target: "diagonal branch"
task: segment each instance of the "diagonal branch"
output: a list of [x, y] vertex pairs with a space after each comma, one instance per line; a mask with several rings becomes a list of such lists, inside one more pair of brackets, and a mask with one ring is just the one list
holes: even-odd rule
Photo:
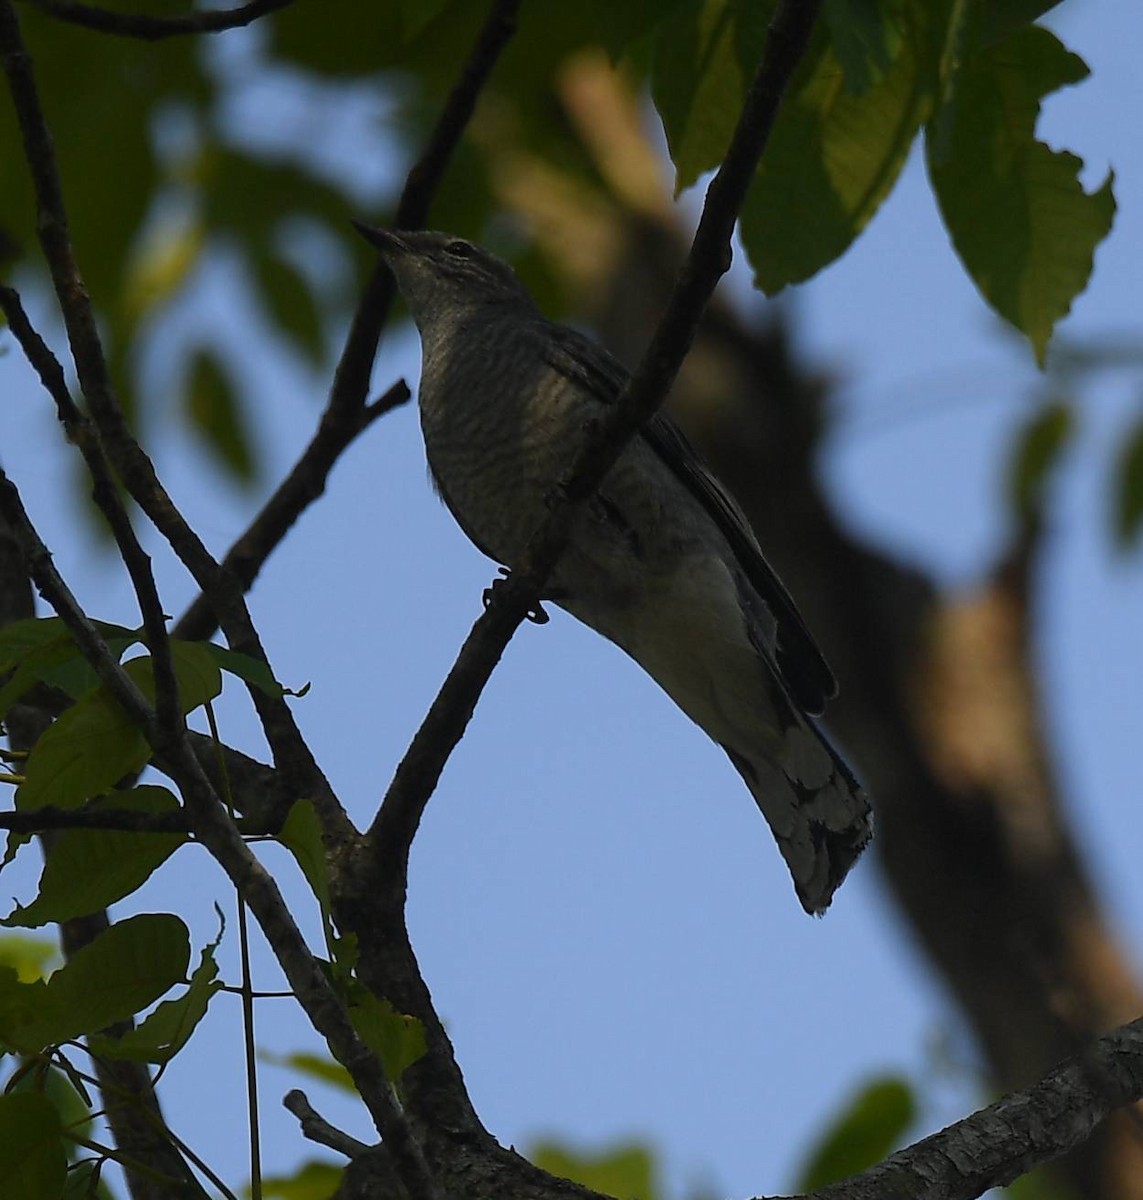
[[93, 498], [107, 521], [135, 591], [152, 658], [155, 683], [157, 716], [160, 724], [172, 737], [184, 728], [166, 623], [150, 560], [136, 536], [95, 429], [76, 404], [69, 391], [62, 366], [29, 321], [16, 290], [0, 284], [0, 306], [17, 341], [55, 403], [58, 417], [68, 440], [80, 448], [93, 484]]
[[24, 0], [54, 18], [104, 33], [152, 41], [178, 36], [220, 32], [245, 26], [266, 15], [289, 5], [294, 0], [254, 0], [230, 10], [213, 10], [185, 16], [166, 17], [115, 12], [73, 0]]
[[1143, 1022], [1141, 1018], [1094, 1041], [1086, 1052], [1069, 1059], [1031, 1087], [1012, 1094], [902, 1151], [858, 1176], [815, 1192], [816, 1200], [880, 1200], [894, 1196], [907, 1196], [914, 1200], [972, 1200], [989, 1189], [1005, 1185], [1084, 1143], [1110, 1113], [1143, 1097]]
[[179, 785], [189, 828], [222, 867], [255, 916], [301, 1007], [335, 1056], [350, 1073], [388, 1149], [411, 1200], [436, 1200], [436, 1189], [407, 1118], [379, 1059], [361, 1040], [322, 965], [310, 951], [272, 876], [249, 849], [184, 737], [165, 739], [152, 708], [114, 657], [54, 567], [50, 553], [27, 516], [17, 489], [0, 469], [0, 515], [8, 524], [32, 580], [66, 625], [82, 652], [116, 699], [157, 750], [157, 764]]
[[[382, 331], [394, 299], [393, 280], [379, 263], [372, 271], [352, 319], [327, 402], [315, 434], [281, 484], [225, 556], [222, 569], [230, 572], [244, 589], [251, 587], [261, 568], [303, 511], [323, 493], [329, 474], [345, 449], [378, 417], [410, 398], [403, 381], [391, 386], [378, 402], [365, 406], [370, 375]], [[410, 168], [393, 218], [397, 228], [417, 228], [425, 223], [435, 193], [499, 56], [514, 34], [520, 0], [495, 0], [417, 162]], [[207, 597], [200, 594], [176, 625], [177, 636], [194, 640], [209, 637], [217, 621]]]
[[403, 901], [408, 851], [424, 809], [447, 760], [463, 734], [480, 695], [512, 635], [534, 606], [566, 540], [578, 508], [591, 496], [637, 430], [660, 407], [686, 355], [706, 305], [731, 261], [730, 239], [749, 186], [766, 145], [787, 86], [808, 45], [822, 0], [782, 0], [772, 21], [761, 63], [754, 74], [724, 161], [709, 186], [696, 235], [651, 343], [606, 422], [588, 440], [566, 479], [552, 494], [550, 518], [534, 536], [521, 567], [493, 588], [489, 606], [472, 628], [454, 665], [398, 769], [371, 829], [379, 876], [391, 890], [390, 902]]
[[[231, 647], [266, 663], [267, 657], [245, 603], [243, 589], [219, 566], [161, 484], [152, 463], [130, 431], [112, 385], [92, 305], [71, 244], [61, 182], [52, 141], [40, 101], [30, 57], [25, 48], [12, 0], [0, 0], [0, 60], [11, 92], [36, 198], [40, 240], [64, 321], [77, 373], [104, 451], [128, 491], [208, 597]], [[329, 837], [344, 839], [354, 836], [352, 826], [302, 736], [283, 697], [269, 696], [253, 685], [247, 687], [278, 765], [293, 773], [300, 788], [311, 796]]]

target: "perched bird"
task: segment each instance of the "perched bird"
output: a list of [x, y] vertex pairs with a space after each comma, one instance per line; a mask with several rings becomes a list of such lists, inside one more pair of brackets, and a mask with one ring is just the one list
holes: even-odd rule
[[[822, 912], [871, 835], [869, 803], [853, 774], [813, 722], [837, 690], [834, 678], [784, 586], [764, 558], [743, 514], [672, 422], [660, 414], [642, 428], [574, 521], [569, 541], [548, 583], [551, 600], [627, 652], [730, 757], [771, 827], [805, 910]], [[392, 271], [420, 332], [423, 350], [419, 405], [428, 463], [440, 495], [463, 530], [484, 553], [510, 568], [520, 561], [531, 537], [548, 514], [545, 498], [568, 471], [591, 423], [616, 401], [629, 374], [610, 354], [580, 333], [545, 319], [508, 264], [472, 243], [438, 232], [389, 232], [358, 225]]]

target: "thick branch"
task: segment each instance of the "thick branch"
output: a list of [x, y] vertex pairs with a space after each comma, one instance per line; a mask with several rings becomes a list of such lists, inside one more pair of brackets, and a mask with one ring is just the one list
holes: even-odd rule
[[1098, 1039], [1088, 1051], [1069, 1060], [1028, 1089], [1010, 1095], [934, 1135], [898, 1153], [861, 1175], [815, 1193], [817, 1200], [884, 1200], [894, 1197], [908, 1197], [912, 1200], [972, 1200], [991, 1188], [1007, 1185], [1017, 1178], [1083, 1144], [1110, 1113], [1143, 1097], [1143, 1018]]

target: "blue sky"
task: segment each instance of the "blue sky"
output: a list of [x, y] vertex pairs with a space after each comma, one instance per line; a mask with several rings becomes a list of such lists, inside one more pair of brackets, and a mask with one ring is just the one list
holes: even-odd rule
[[[848, 1091], [878, 1072], [903, 1072], [921, 1084], [929, 1127], [957, 1117], [975, 1102], [972, 1047], [885, 895], [871, 855], [859, 866], [821, 922], [803, 915], [765, 825], [729, 763], [622, 654], [557, 612], [548, 626], [521, 629], [446, 772], [414, 848], [410, 893], [412, 939], [484, 1121], [502, 1141], [521, 1147], [549, 1133], [592, 1151], [629, 1136], [658, 1146], [671, 1193], [699, 1184], [733, 1197], [789, 1189], [801, 1151]], [[926, 567], [949, 589], [971, 589], [1004, 543], [1003, 468], [1012, 438], [1045, 386], [1027, 351], [998, 327], [953, 257], [916, 155], [890, 201], [846, 258], [790, 297], [805, 358], [838, 374], [836, 423], [820, 465], [829, 492], [857, 532]], [[428, 488], [415, 411], [409, 406], [378, 423], [337, 468], [326, 498], [304, 518], [259, 582], [251, 601], [280, 678], [313, 687], [295, 709], [322, 763], [357, 821], [366, 822], [472, 621], [494, 569], [466, 541]], [[1078, 830], [1130, 953], [1143, 941], [1139, 740], [1143, 695], [1143, 555], [1119, 556], [1108, 537], [1108, 470], [1117, 440], [1140, 404], [1139, 372], [1101, 375], [1083, 395], [1080, 430], [1053, 492], [1037, 642], [1054, 753]], [[1041, 135], [1085, 157], [1090, 187], [1115, 165], [1119, 216], [1064, 334], [1140, 337], [1138, 265], [1143, 259], [1143, 150], [1134, 127], [1143, 97], [1136, 56], [1143, 19], [1131, 0], [1069, 6], [1055, 25], [1094, 70], [1092, 80], [1048, 100]], [[130, 595], [105, 560], [85, 546], [70, 506], [72, 465], [60, 447], [48, 406], [12, 352], [0, 360], [0, 385], [7, 399], [4, 457], [59, 564], [96, 616], [132, 623]], [[218, 999], [192, 1056], [171, 1068], [166, 1103], [179, 1131], [233, 1183], [244, 1178], [238, 1005]], [[260, 435], [274, 475], [302, 446], [323, 400], [325, 381], [248, 354], [245, 366], [261, 393]], [[230, 490], [186, 439], [154, 447], [169, 487], [219, 552], [243, 526], [255, 500]], [[232, 907], [227, 881], [193, 849], [163, 868], [143, 896], [143, 906], [185, 908], [199, 943], [214, 935], [213, 902]], [[220, 329], [239, 353], [251, 344], [236, 285], [220, 267], [172, 326]], [[273, 1066], [263, 1072], [268, 1164], [280, 1169], [310, 1154], [277, 1101], [294, 1079]], [[283, 1000], [259, 1006], [259, 1042], [277, 1053], [315, 1045]], [[416, 340], [405, 334], [388, 339], [375, 383], [417, 376]], [[261, 744], [237, 689], [223, 708], [225, 735], [257, 753]], [[310, 1096], [323, 1112], [366, 1134], [361, 1114], [315, 1085]], [[268, 857], [300, 915], [310, 905], [284, 854]], [[173, 609], [192, 589], [155, 547]], [[25, 894], [35, 876], [27, 864], [4, 890]], [[260, 955], [259, 985], [277, 986], [274, 965]], [[232, 920], [225, 940], [231, 976], [236, 938]]]

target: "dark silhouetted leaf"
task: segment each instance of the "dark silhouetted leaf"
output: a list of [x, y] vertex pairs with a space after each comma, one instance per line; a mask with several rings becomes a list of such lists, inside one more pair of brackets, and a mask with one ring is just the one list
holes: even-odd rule
[[222, 987], [215, 958], [217, 940], [203, 949], [200, 961], [185, 992], [177, 998], [163, 1001], [134, 1029], [116, 1039], [101, 1035], [88, 1038], [92, 1053], [113, 1059], [139, 1061], [160, 1065], [170, 1060], [183, 1048], [206, 1013], [211, 999]]
[[197, 432], [216, 459], [237, 479], [244, 483], [251, 482], [255, 475], [255, 465], [251, 438], [229, 371], [219, 357], [207, 350], [200, 349], [192, 356], [185, 383], [184, 410], [191, 427]]
[[[59, 834], [46, 861], [36, 897], [29, 905], [17, 907], [2, 923], [13, 926], [36, 927], [94, 913], [134, 892], [188, 838], [180, 834], [138, 833], [114, 830], [72, 829]], [[112, 792], [103, 806], [150, 813], [175, 811], [179, 807], [177, 799], [165, 788], [146, 784], [125, 793]]]
[[1122, 443], [1114, 476], [1114, 527], [1117, 540], [1121, 547], [1127, 548], [1137, 540], [1143, 524], [1143, 420], [1130, 430]]
[[0, 1194], [7, 1200], [50, 1200], [61, 1195], [66, 1181], [67, 1157], [59, 1116], [53, 1104], [45, 1096], [27, 1092], [0, 1096]]
[[1021, 520], [1027, 520], [1037, 512], [1041, 504], [1048, 479], [1062, 452], [1074, 434], [1074, 419], [1071, 407], [1062, 400], [1046, 405], [1029, 420], [1017, 438], [1010, 460], [1008, 475], [1009, 500], [1014, 511]]

